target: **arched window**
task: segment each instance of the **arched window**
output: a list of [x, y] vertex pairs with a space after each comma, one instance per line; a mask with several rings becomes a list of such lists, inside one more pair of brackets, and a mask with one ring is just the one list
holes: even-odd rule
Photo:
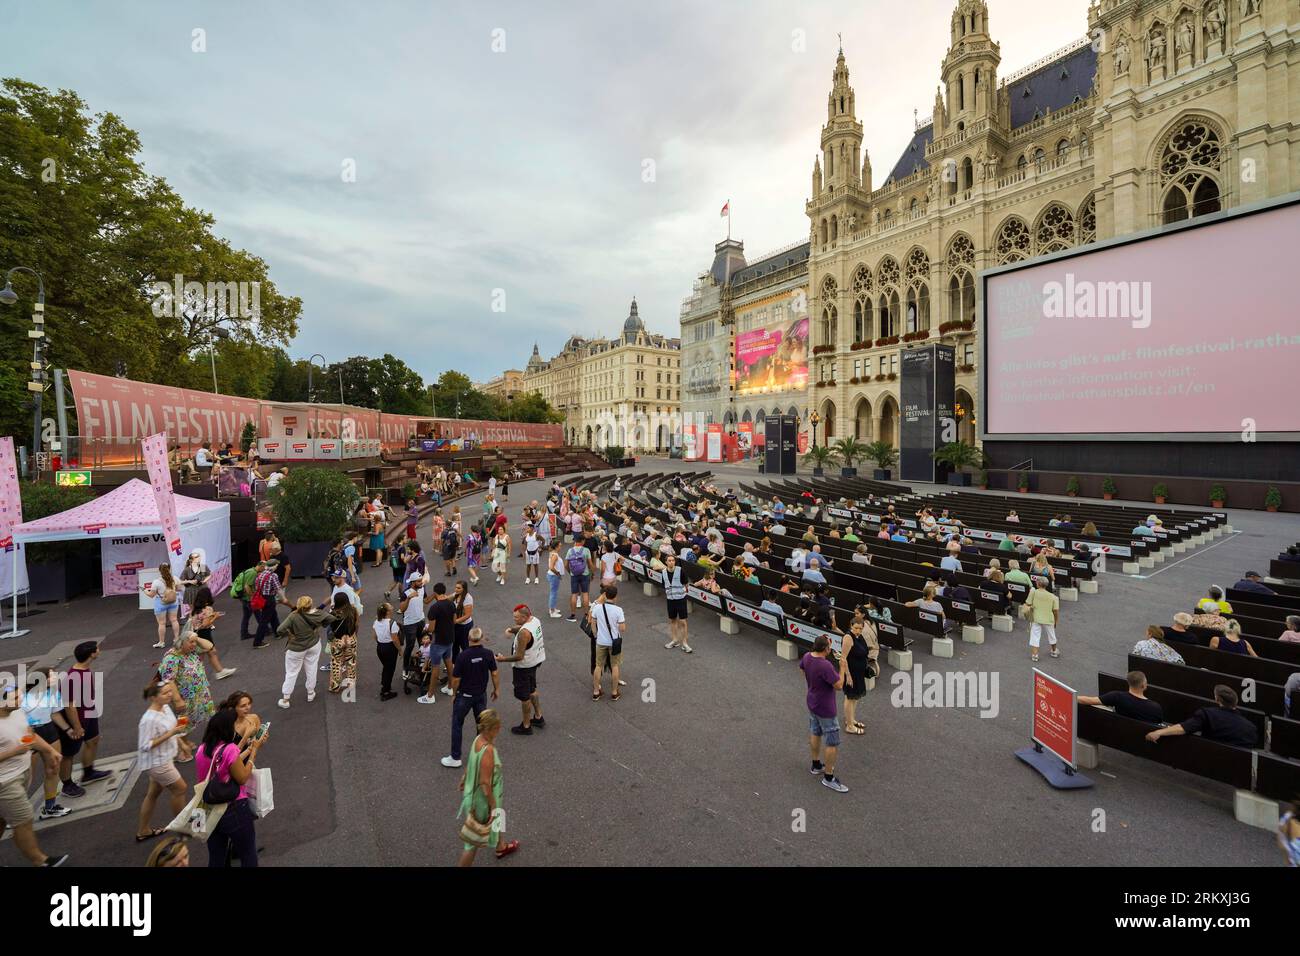
[[1193, 118], [1171, 134], [1163, 149], [1160, 162], [1162, 197], [1161, 205], [1163, 222], [1168, 224], [1220, 210], [1222, 205], [1218, 176], [1222, 167], [1222, 145], [1218, 131], [1207, 122], [1199, 118]]
[[959, 110], [965, 110], [964, 93], [964, 76], [959, 73], [957, 80], [958, 106]]
[[1046, 153], [1040, 146], [1034, 150], [1034, 161], [1037, 167], [1041, 170], [1046, 160]]
[[928, 280], [930, 265], [928, 256], [920, 247], [915, 247], [909, 254], [906, 261], [907, 300], [906, 331], [911, 332], [926, 330], [930, 328]]
[[878, 305], [879, 336], [883, 338], [899, 335], [900, 301], [898, 289], [901, 284], [901, 272], [897, 260], [887, 256], [878, 266], [876, 272], [876, 283], [880, 290]]
[[1026, 169], [1027, 165], [1027, 161], [1026, 156], [1022, 154], [1017, 161], [1017, 170], [1022, 170]]
[[865, 265], [859, 265], [855, 271], [851, 287], [854, 298], [854, 344], [869, 341], [872, 337], [872, 305], [870, 296], [872, 291], [872, 278], [870, 272]]
[[919, 201], [917, 197], [912, 197], [909, 204], [909, 212], [913, 215], [915, 215], [919, 207]]
[[995, 234], [994, 249], [999, 265], [1022, 260], [1029, 257], [1031, 247], [1029, 230], [1025, 222], [1017, 216], [1012, 216], [1003, 222]]
[[1056, 154], [1057, 158], [1066, 158], [1070, 151], [1071, 145], [1068, 139], [1063, 138], [1056, 144]]
[[820, 340], [819, 345], [833, 345], [837, 342], [838, 334], [838, 316], [836, 302], [838, 291], [837, 284], [833, 276], [828, 275], [824, 279], [822, 285], [821, 296], [823, 307], [821, 317]]
[[838, 219], [836, 215], [832, 215], [830, 219], [830, 235], [831, 241], [836, 241], [838, 237]]
[[1078, 219], [1079, 244], [1087, 244], [1095, 241], [1097, 232], [1096, 221], [1096, 210], [1095, 195], [1090, 195], [1081, 206]]
[[1034, 230], [1035, 244], [1035, 254], [1041, 254], [1053, 252], [1068, 248], [1074, 244], [1075, 232], [1073, 216], [1067, 208], [1058, 203], [1051, 203], [1040, 216]]
[[962, 163], [962, 168], [961, 189], [967, 191], [973, 188], [973, 164], [970, 157], [966, 157]]
[[821, 242], [824, 246], [828, 241], [829, 236], [828, 227], [828, 222], [824, 217], [821, 223]]

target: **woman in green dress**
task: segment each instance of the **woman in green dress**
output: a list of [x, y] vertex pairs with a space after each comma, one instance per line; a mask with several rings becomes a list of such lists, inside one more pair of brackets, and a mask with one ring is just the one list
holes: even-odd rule
[[477, 723], [478, 734], [469, 750], [468, 760], [460, 784], [463, 796], [458, 814], [464, 821], [461, 831], [464, 850], [459, 862], [460, 867], [472, 866], [478, 849], [491, 846], [499, 860], [520, 848], [518, 839], [502, 843], [504, 827], [504, 810], [499, 809], [503, 788], [500, 756], [493, 744], [501, 728], [501, 718], [494, 709], [485, 709], [479, 716]]
[[[186, 705], [185, 715], [191, 728], [196, 728], [210, 717], [216, 711], [202, 657], [212, 649], [212, 645], [198, 636], [193, 630], [186, 630], [163, 657], [158, 670], [159, 682], [174, 681]], [[176, 762], [188, 762], [193, 759], [191, 746], [182, 739], [181, 744], [182, 753]]]

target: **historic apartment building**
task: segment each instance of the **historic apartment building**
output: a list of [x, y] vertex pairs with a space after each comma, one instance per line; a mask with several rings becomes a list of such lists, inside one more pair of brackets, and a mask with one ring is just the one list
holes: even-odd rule
[[599, 449], [616, 444], [631, 452], [667, 451], [680, 434], [681, 360], [680, 340], [647, 332], [634, 298], [620, 336], [612, 339], [571, 337], [558, 355], [544, 362], [536, 345], [524, 371], [520, 391], [538, 392], [565, 416], [565, 435], [567, 443]]
[[[1005, 78], [984, 0], [961, 0], [955, 8], [931, 117], [919, 127], [877, 187], [842, 49], [835, 64], [806, 210], [811, 226], [804, 265], [768, 262], [763, 269], [807, 270], [784, 280], [806, 285], [811, 331], [807, 400], [789, 402], [804, 415], [816, 408], [824, 424], [817, 437], [883, 438], [899, 445], [899, 350], [936, 341], [955, 346], [961, 438], [973, 441], [977, 418], [976, 275], [988, 268], [1300, 190], [1300, 0], [1102, 0], [1088, 9], [1087, 36]], [[738, 303], [763, 308], [766, 292], [748, 298], [740, 289], [760, 279], [715, 261], [681, 309], [687, 389], [682, 411], [713, 421], [734, 421], [788, 402], [758, 404], [735, 392], [736, 339], [747, 316]]]

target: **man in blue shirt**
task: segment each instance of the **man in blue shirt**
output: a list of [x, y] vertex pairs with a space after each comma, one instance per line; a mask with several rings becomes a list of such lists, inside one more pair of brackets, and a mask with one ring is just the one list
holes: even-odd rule
[[802, 574], [802, 581], [817, 584], [826, 584], [827, 582], [825, 577], [820, 570], [820, 562], [815, 556], [809, 559], [808, 564]]
[[1233, 585], [1233, 589], [1268, 595], [1274, 595], [1277, 593], [1262, 583], [1262, 577], [1258, 572], [1252, 571], [1247, 571], [1241, 580], [1240, 580]]

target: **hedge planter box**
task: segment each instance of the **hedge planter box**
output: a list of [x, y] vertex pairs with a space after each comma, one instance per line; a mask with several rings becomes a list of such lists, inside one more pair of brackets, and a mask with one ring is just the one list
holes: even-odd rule
[[954, 473], [948, 475], [947, 481], [949, 485], [968, 487], [972, 484], [972, 476], [964, 473]]
[[27, 600], [34, 604], [58, 602], [65, 603], [86, 592], [98, 589], [102, 584], [97, 548], [93, 553], [69, 556], [61, 560], [45, 563], [32, 562], [28, 564], [28, 573], [30, 590]]
[[292, 573], [300, 578], [321, 578], [325, 576], [324, 568], [325, 562], [333, 543], [328, 541], [316, 542], [285, 542], [282, 546], [284, 560], [288, 562]]
[[892, 471], [887, 469], [875, 469], [873, 472], [873, 479], [879, 481], [887, 481], [891, 480]]
[[817, 478], [824, 477], [824, 469], [819, 467], [815, 467], [812, 471], [812, 475]]

